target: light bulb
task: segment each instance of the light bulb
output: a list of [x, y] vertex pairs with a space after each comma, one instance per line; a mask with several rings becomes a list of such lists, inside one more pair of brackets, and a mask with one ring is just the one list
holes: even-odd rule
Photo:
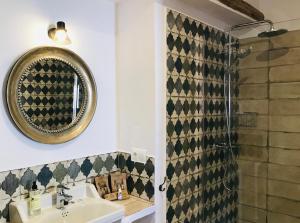
[[65, 30], [58, 30], [60, 29], [56, 30], [54, 40], [58, 42], [62, 42], [66, 41], [67, 37], [67, 34]]
[[48, 30], [48, 36], [53, 40], [58, 43], [63, 44], [70, 44], [71, 42], [71, 41], [67, 33], [67, 31], [65, 27], [65, 23], [61, 21], [59, 21], [58, 23], [57, 21], [57, 26], [56, 28], [52, 28]]

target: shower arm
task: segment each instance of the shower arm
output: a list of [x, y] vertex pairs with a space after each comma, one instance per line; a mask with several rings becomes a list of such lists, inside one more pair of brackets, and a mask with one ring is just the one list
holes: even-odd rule
[[[273, 31], [274, 29], [274, 23], [270, 20], [259, 20], [261, 21], [256, 21], [245, 23], [235, 25], [230, 27], [227, 31], [227, 33], [228, 33], [230, 37], [232, 32], [232, 31], [242, 29], [246, 27], [252, 26], [256, 25], [269, 24], [270, 28], [269, 31]], [[231, 43], [229, 43], [225, 45], [231, 46]], [[230, 46], [229, 49], [230, 51]]]
[[270, 20], [262, 20], [260, 21], [256, 21], [240, 24], [232, 26], [229, 30], [229, 32], [239, 29], [250, 26], [258, 25], [263, 24], [269, 24], [270, 26], [270, 30], [271, 32], [274, 28], [274, 23]]

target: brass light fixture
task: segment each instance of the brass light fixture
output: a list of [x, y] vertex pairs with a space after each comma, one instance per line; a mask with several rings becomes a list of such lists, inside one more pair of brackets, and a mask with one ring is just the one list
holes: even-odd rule
[[66, 26], [65, 28], [65, 23], [62, 21], [58, 21], [56, 25], [56, 27], [49, 28], [48, 33], [49, 38], [58, 43], [63, 44], [70, 44], [71, 42], [71, 41], [67, 33]]

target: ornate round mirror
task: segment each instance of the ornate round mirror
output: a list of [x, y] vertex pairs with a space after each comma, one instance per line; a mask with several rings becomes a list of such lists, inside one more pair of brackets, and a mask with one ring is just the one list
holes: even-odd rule
[[31, 50], [22, 56], [13, 67], [8, 79], [7, 88], [7, 102], [10, 114], [18, 128], [27, 136], [34, 140], [42, 143], [53, 144], [62, 143], [71, 140], [83, 132], [92, 119], [96, 106], [96, 86], [92, 75], [88, 67], [80, 57], [73, 52], [64, 49], [52, 47], [44, 47]]

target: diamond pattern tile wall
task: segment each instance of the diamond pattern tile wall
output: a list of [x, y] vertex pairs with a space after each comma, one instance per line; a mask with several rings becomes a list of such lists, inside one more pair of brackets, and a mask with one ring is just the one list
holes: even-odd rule
[[9, 199], [5, 199], [7, 200], [0, 200], [0, 223], [4, 223], [8, 221], [9, 219], [9, 203], [12, 201]]
[[[226, 127], [224, 95], [224, 86], [223, 81], [226, 74], [226, 64], [227, 56], [224, 49], [229, 37], [224, 33], [177, 12], [169, 10], [167, 16], [168, 29], [167, 34], [167, 96], [166, 112], [167, 118], [167, 168], [166, 173], [168, 181], [167, 196], [167, 222], [220, 222], [225, 223], [234, 222], [236, 215], [236, 205], [237, 195], [226, 191], [222, 183], [224, 176], [224, 169], [227, 165], [226, 159], [227, 151], [216, 149], [215, 144], [226, 140]], [[229, 184], [237, 184], [234, 170], [228, 177]], [[234, 131], [231, 135], [233, 142], [237, 140], [237, 135]], [[235, 82], [238, 78], [237, 71], [231, 81]], [[238, 87], [233, 93], [238, 96]], [[237, 102], [232, 106], [238, 110]]]
[[203, 106], [201, 104], [203, 96], [203, 78], [201, 72], [203, 64], [201, 56], [204, 45], [203, 36], [199, 34], [199, 29], [204, 29], [200, 23], [173, 11], [169, 11], [167, 17], [169, 29], [167, 36], [167, 43], [168, 47], [167, 58], [167, 65], [168, 69], [167, 78], [167, 167], [167, 187], [167, 222], [199, 222], [201, 212], [200, 179], [202, 170], [200, 157], [202, 152], [201, 143]]
[[19, 171], [15, 170], [11, 171], [9, 171], [0, 173], [0, 199], [2, 200], [7, 199], [11, 199], [20, 195], [19, 185], [20, 181], [20, 176]]
[[119, 153], [119, 157], [118, 158], [119, 162], [119, 167], [122, 171], [127, 173], [129, 176], [127, 180], [128, 191], [131, 195], [153, 202], [154, 200], [154, 160], [152, 157], [148, 158], [148, 159], [145, 164], [140, 163], [132, 161], [131, 159], [131, 155], [127, 153]]

